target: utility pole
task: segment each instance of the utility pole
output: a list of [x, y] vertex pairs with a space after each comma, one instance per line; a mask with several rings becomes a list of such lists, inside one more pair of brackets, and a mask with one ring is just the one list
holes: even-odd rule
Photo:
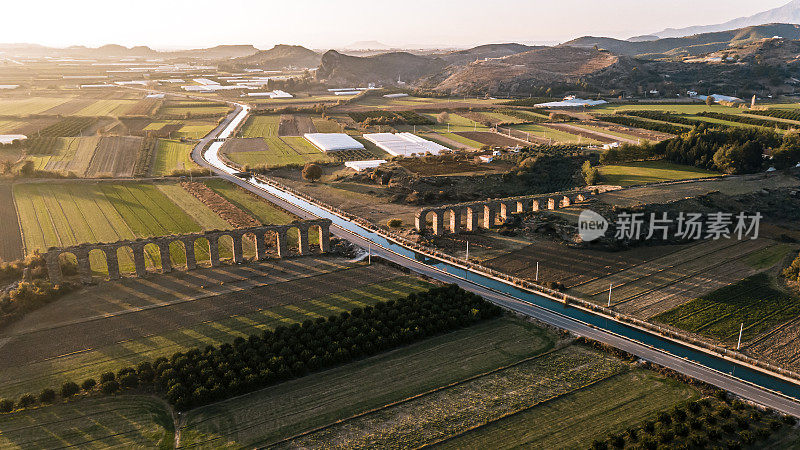
[[468, 262], [469, 258], [469, 242], [467, 239], [466, 244], [466, 254], [465, 258]]
[[741, 323], [740, 327], [740, 331], [738, 339], [737, 348], [737, 352], [740, 348], [743, 331], [743, 323]]
[[368, 243], [368, 265], [371, 265], [371, 243]]
[[607, 305], [610, 309], [611, 305], [611, 299], [612, 287], [612, 283], [610, 283], [609, 286], [608, 301], [608, 305]]
[[538, 281], [539, 277], [539, 263], [537, 260], [536, 264], [536, 268], [535, 281]]

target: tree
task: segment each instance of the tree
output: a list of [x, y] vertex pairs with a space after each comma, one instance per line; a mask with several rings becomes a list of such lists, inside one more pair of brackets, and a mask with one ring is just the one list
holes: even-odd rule
[[76, 383], [72, 382], [65, 382], [61, 388], [60, 393], [63, 398], [67, 398], [71, 397], [79, 392], [80, 388]]
[[39, 395], [39, 401], [42, 403], [51, 403], [55, 400], [56, 394], [52, 389], [47, 388], [47, 389], [42, 390], [42, 391]]
[[448, 123], [450, 118], [448, 112], [446, 111], [441, 111], [437, 116], [437, 122], [442, 123]]
[[708, 96], [705, 101], [706, 105], [711, 106], [715, 103], [714, 98], [713, 96]]
[[303, 178], [309, 181], [314, 182], [318, 180], [322, 177], [322, 169], [318, 164], [309, 163], [304, 166], [301, 173]]
[[595, 185], [599, 178], [599, 172], [597, 168], [591, 166], [590, 160], [589, 162], [588, 160], [583, 163], [582, 168], [582, 174], [584, 178], [586, 185]]
[[20, 170], [20, 173], [24, 176], [29, 176], [33, 174], [35, 168], [34, 163], [34, 162], [29, 160], [24, 163]]

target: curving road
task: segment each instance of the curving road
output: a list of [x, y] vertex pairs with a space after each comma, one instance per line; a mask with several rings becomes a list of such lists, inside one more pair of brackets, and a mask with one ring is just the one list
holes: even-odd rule
[[[575, 319], [517, 299], [507, 294], [499, 292], [378, 246], [367, 239], [334, 224], [331, 230], [334, 235], [347, 240], [363, 248], [371, 244], [372, 254], [401, 265], [419, 274], [448, 283], [455, 283], [465, 289], [476, 293], [497, 304], [545, 323], [610, 345], [644, 359], [721, 388], [749, 400], [785, 413], [800, 417], [800, 402], [788, 397], [692, 361], [688, 360]], [[275, 195], [248, 181], [231, 175], [237, 171], [225, 165], [216, 157], [222, 142], [211, 142], [220, 137], [228, 137], [246, 118], [250, 108], [236, 103], [236, 107], [217, 128], [197, 144], [192, 153], [193, 160], [223, 178], [303, 218], [317, 218], [308, 211]]]

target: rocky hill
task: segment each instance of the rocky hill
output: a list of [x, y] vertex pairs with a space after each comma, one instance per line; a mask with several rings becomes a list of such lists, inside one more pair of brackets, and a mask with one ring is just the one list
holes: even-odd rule
[[482, 45], [469, 49], [433, 55], [440, 58], [451, 65], [465, 65], [478, 60], [489, 58], [500, 58], [545, 47], [536, 47], [513, 43], [506, 43], [504, 44], [494, 44]]
[[528, 87], [552, 84], [577, 84], [587, 77], [595, 75], [620, 63], [620, 57], [609, 52], [589, 48], [561, 47], [542, 48], [496, 59], [477, 61], [452, 72], [448, 77], [434, 87], [439, 91], [460, 94], [483, 92], [495, 93], [500, 92], [510, 93], [525, 92]]
[[234, 59], [228, 65], [245, 68], [259, 68], [271, 70], [279, 70], [287, 67], [314, 68], [319, 65], [321, 57], [318, 53], [301, 46], [285, 45], [276, 45], [272, 49], [260, 51], [254, 54]]
[[365, 57], [348, 56], [331, 49], [322, 56], [320, 65], [317, 71], [317, 78], [333, 84], [361, 84], [373, 82], [378, 83], [394, 83], [399, 79], [404, 82], [413, 82], [422, 77], [433, 75], [443, 70], [448, 64], [439, 57], [420, 56], [405, 52], [393, 52]]
[[669, 28], [660, 32], [653, 34], [659, 38], [681, 37], [704, 33], [714, 32], [741, 28], [767, 24], [781, 23], [792, 24], [800, 23], [800, 0], [793, 0], [783, 6], [765, 11], [754, 15], [735, 19], [724, 23], [709, 25], [703, 25], [677, 29]]
[[600, 37], [583, 37], [567, 42], [565, 46], [589, 48], [597, 47], [621, 55], [643, 57], [652, 59], [661, 58], [692, 56], [713, 52], [775, 36], [779, 36], [789, 39], [800, 39], [800, 25], [792, 24], [770, 24], [701, 34], [685, 37], [634, 41]]

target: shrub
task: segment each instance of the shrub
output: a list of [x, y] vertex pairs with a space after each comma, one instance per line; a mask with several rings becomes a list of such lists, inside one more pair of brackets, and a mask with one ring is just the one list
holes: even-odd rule
[[657, 416], [657, 420], [662, 423], [666, 425], [670, 425], [672, 422], [672, 417], [666, 412], [660, 412]]
[[90, 378], [84, 381], [81, 385], [82, 389], [87, 392], [92, 390], [97, 384], [97, 383], [94, 379]]
[[0, 401], [0, 413], [7, 413], [12, 411], [14, 407], [14, 403], [12, 400], [8, 399], [3, 399], [1, 400]]
[[100, 375], [100, 382], [101, 384], [106, 382], [113, 381], [116, 379], [115, 374], [112, 372], [106, 372]]
[[21, 408], [26, 408], [32, 406], [36, 404], [36, 397], [32, 394], [28, 393], [21, 396], [18, 402], [18, 406]]
[[109, 395], [114, 393], [119, 390], [119, 383], [114, 380], [109, 380], [101, 383], [100, 387], [102, 394]]
[[658, 432], [657, 438], [660, 443], [667, 444], [673, 441], [674, 437], [674, 434], [672, 430], [667, 429], [663, 429]]
[[387, 225], [390, 228], [398, 228], [402, 226], [402, 220], [400, 219], [395, 218], [388, 220]]
[[687, 416], [686, 412], [682, 409], [678, 407], [677, 407], [673, 410], [672, 414], [672, 418], [679, 422], [684, 422], [682, 421], [686, 420]]
[[782, 421], [787, 424], [790, 425], [794, 426], [797, 422], [797, 419], [793, 416], [789, 415], [786, 415], [782, 416]]
[[610, 441], [612, 446], [616, 448], [620, 448], [620, 449], [625, 447], [625, 440], [623, 436], [621, 435], [615, 434], [610, 437]]
[[309, 181], [314, 182], [320, 179], [323, 173], [322, 169], [319, 165], [311, 163], [307, 163], [303, 168], [301, 174], [303, 178]]
[[138, 376], [134, 373], [125, 373], [120, 379], [119, 383], [122, 388], [134, 388], [138, 386], [139, 382]]
[[80, 391], [80, 387], [76, 383], [72, 382], [66, 382], [62, 384], [60, 391], [60, 395], [65, 399], [73, 396]]
[[56, 396], [55, 390], [51, 389], [47, 388], [47, 389], [42, 390], [38, 398], [40, 403], [51, 403], [55, 400]]

